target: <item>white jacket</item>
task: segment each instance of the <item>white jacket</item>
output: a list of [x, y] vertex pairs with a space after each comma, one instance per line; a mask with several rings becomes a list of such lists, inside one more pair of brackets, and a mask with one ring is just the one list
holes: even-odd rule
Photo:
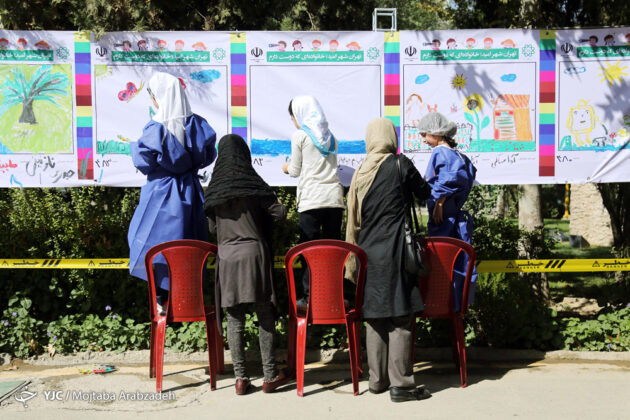
[[[297, 189], [297, 198], [298, 212], [321, 208], [345, 208], [343, 197], [343, 188], [337, 174], [337, 154], [330, 153], [325, 159], [304, 130], [296, 130], [291, 137], [291, 162], [288, 168], [289, 175], [293, 177], [299, 177]], [[335, 153], [337, 150], [337, 144], [335, 144]]]

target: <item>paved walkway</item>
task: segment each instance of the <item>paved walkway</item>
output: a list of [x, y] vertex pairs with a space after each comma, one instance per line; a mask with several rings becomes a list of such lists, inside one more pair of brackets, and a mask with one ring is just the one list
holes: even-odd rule
[[530, 362], [469, 362], [467, 388], [459, 388], [459, 376], [450, 362], [417, 362], [415, 369], [418, 383], [426, 385], [434, 395], [430, 399], [416, 402], [391, 403], [388, 393], [373, 395], [367, 392], [367, 379], [360, 381], [360, 396], [353, 397], [349, 366], [340, 356], [330, 361], [307, 364], [305, 394], [303, 398], [297, 397], [294, 381], [271, 395], [262, 393], [260, 371], [253, 365], [255, 391], [245, 396], [235, 396], [230, 364], [225, 365], [228, 374], [219, 376], [216, 391], [210, 391], [207, 368], [202, 359], [191, 361], [172, 361], [165, 364], [163, 401], [139, 401], [139, 396], [156, 399], [155, 381], [148, 378], [147, 363], [117, 364], [118, 371], [103, 375], [87, 375], [79, 373], [79, 368], [90, 364], [19, 364], [15, 367], [0, 366], [0, 382], [28, 378], [28, 391], [37, 394], [28, 401], [19, 402], [12, 396], [1, 403], [0, 416], [4, 419], [189, 419], [205, 418], [226, 419], [387, 419], [392, 418], [421, 419], [503, 419], [516, 417], [530, 419], [630, 419], [630, 363], [627, 356], [620, 361], [604, 360], [562, 360], [556, 357]]

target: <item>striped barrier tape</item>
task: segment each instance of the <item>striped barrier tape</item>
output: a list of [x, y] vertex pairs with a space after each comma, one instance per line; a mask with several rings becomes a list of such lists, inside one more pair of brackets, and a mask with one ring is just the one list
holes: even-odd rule
[[[630, 259], [549, 259], [545, 260], [483, 260], [478, 262], [477, 269], [478, 273], [504, 272], [508, 273], [521, 272], [539, 273], [544, 272], [592, 272], [615, 271], [630, 271]], [[129, 269], [128, 258], [111, 258], [109, 259], [0, 259], [0, 269]], [[284, 269], [284, 256], [275, 256], [274, 261], [274, 268]], [[214, 268], [214, 258], [210, 257], [208, 261], [208, 268]], [[300, 267], [299, 263], [295, 263], [294, 267]]]

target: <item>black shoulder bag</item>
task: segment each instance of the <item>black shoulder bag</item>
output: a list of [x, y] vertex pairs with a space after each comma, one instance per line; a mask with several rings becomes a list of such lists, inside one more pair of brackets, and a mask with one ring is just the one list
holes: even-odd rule
[[398, 155], [397, 159], [398, 175], [401, 188], [403, 194], [405, 226], [404, 260], [405, 270], [408, 274], [420, 277], [423, 277], [429, 274], [428, 261], [425, 259], [422, 247], [422, 236], [420, 233], [420, 225], [418, 222], [413, 198], [408, 193], [403, 182], [402, 173], [400, 165], [400, 158]]

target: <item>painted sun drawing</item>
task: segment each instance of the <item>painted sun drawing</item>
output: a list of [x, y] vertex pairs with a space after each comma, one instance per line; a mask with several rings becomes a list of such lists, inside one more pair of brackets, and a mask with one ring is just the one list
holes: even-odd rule
[[626, 66], [620, 67], [619, 65], [620, 61], [618, 60], [614, 65], [609, 63], [604, 63], [606, 66], [606, 68], [602, 67], [602, 73], [598, 74], [603, 78], [599, 81], [608, 81], [612, 87], [614, 81], [618, 80], [621, 84], [622, 80], [621, 76], [626, 76], [629, 74], [623, 71], [628, 67]]
[[467, 81], [464, 75], [464, 74], [454, 74], [456, 75], [452, 77], [451, 82], [453, 89], [462, 91], [465, 86]]

